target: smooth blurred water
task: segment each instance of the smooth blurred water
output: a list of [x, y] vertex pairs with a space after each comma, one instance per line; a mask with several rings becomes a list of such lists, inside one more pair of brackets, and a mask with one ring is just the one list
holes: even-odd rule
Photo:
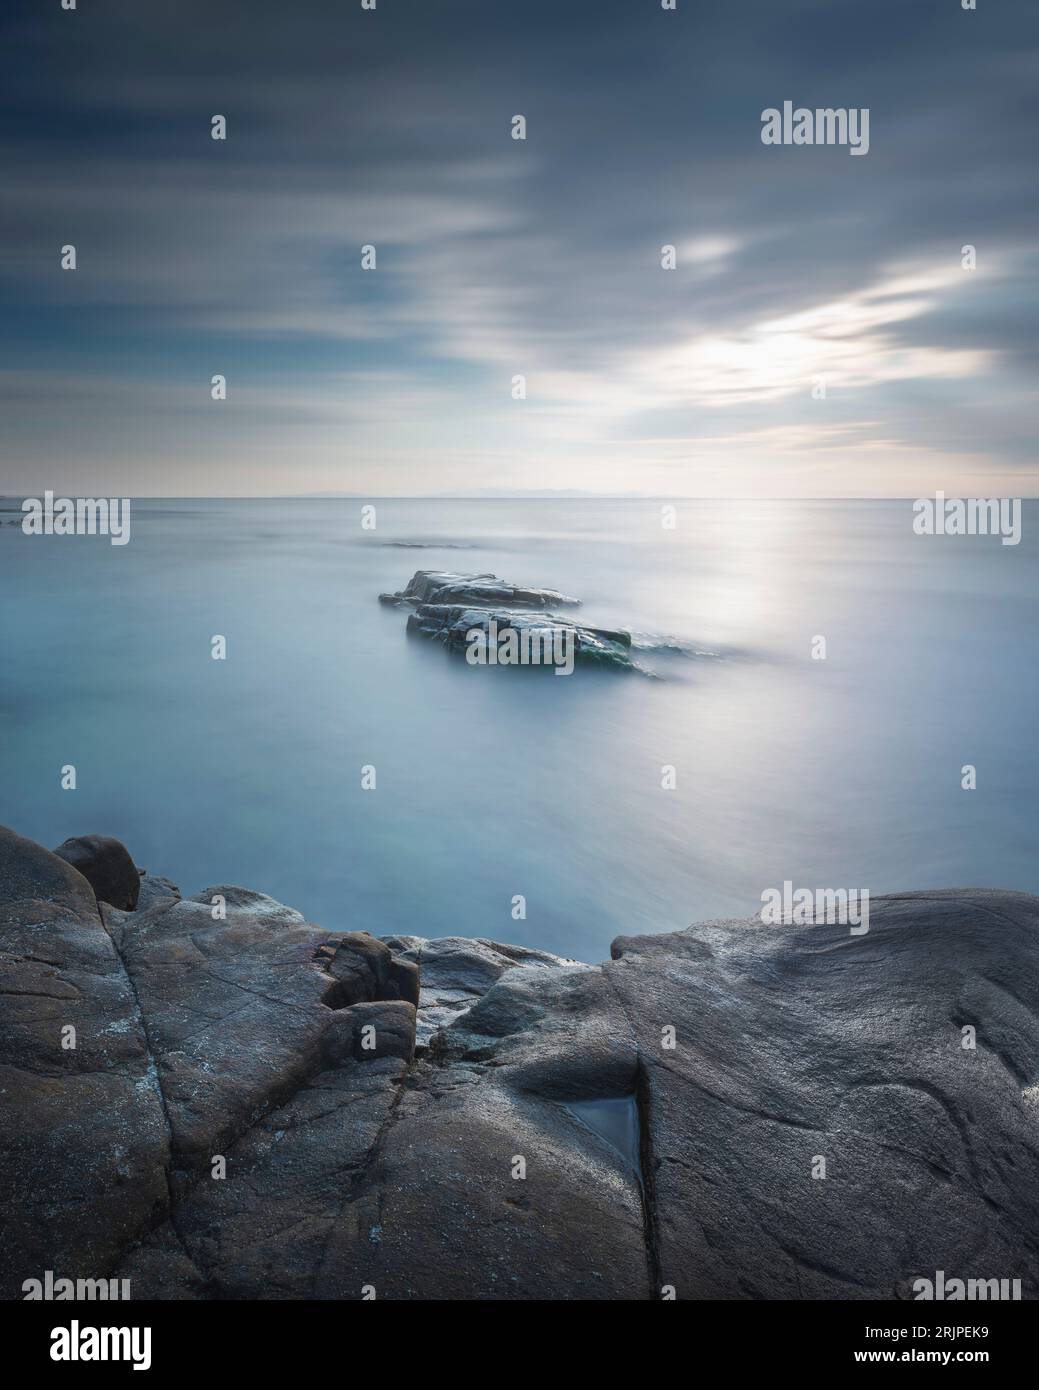
[[[663, 530], [656, 501], [377, 501], [378, 530], [360, 531], [360, 500], [136, 502], [131, 544], [114, 548], [104, 537], [25, 537], [17, 527], [1, 527], [0, 819], [48, 846], [85, 831], [120, 836], [141, 864], [192, 891], [233, 881], [271, 893], [331, 929], [490, 936], [599, 960], [615, 934], [673, 929], [702, 918], [757, 913], [762, 889], [783, 884], [893, 890], [969, 884], [1039, 890], [1035, 713], [1039, 503], [1025, 503], [1024, 540], [1014, 548], [994, 538], [915, 537], [909, 502], [682, 502], [675, 531]], [[378, 592], [401, 587], [417, 567], [491, 571], [517, 583], [555, 587], [584, 599], [581, 620], [675, 639], [718, 655], [642, 654], [662, 679], [578, 669], [573, 676], [474, 667], [404, 633], [406, 612], [378, 605]], [[960, 790], [960, 767], [977, 765], [978, 791]], [[78, 790], [60, 790], [60, 767], [76, 764]], [[210, 637], [227, 636], [228, 660], [211, 660]], [[377, 767], [377, 791], [361, 791], [361, 765]], [[814, 635], [827, 637], [827, 660], [810, 659]], [[677, 767], [677, 788], [661, 789], [663, 765]], [[527, 920], [512, 919], [514, 894], [526, 895]], [[397, 548], [397, 541], [441, 543], [432, 549]]]

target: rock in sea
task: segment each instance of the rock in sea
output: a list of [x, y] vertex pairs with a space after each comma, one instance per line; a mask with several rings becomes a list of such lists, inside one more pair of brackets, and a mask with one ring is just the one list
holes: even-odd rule
[[[634, 670], [630, 656], [631, 638], [627, 632], [589, 628], [557, 616], [514, 612], [435, 603], [420, 605], [407, 619], [407, 634], [437, 640], [453, 652], [465, 652], [472, 647], [471, 633], [483, 633], [490, 652], [500, 651], [505, 633], [514, 632], [517, 649], [543, 654], [542, 660], [533, 664], [550, 665], [552, 652], [560, 661], [562, 651], [571, 650], [576, 663]], [[518, 659], [501, 664], [518, 664]]]
[[393, 605], [416, 605], [433, 603], [458, 605], [537, 609], [578, 605], [580, 601], [553, 590], [515, 586], [491, 574], [469, 575], [435, 571], [417, 571], [403, 591], [379, 595], [381, 603]]

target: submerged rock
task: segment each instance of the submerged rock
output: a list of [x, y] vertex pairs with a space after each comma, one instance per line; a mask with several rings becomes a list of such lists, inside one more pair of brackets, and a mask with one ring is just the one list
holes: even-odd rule
[[[49, 1268], [71, 1278], [128, 1277], [133, 1298], [361, 1298], [369, 1285], [380, 1299], [657, 1299], [669, 1288], [681, 1299], [896, 1299], [918, 1278], [1020, 1279], [1025, 1299], [1039, 1294], [1039, 899], [1020, 893], [961, 889], [871, 899], [868, 934], [830, 925], [766, 927], [759, 921], [708, 923], [675, 933], [618, 938], [609, 961], [593, 967], [502, 943], [325, 931], [262, 895], [224, 887], [184, 901], [169, 896], [134, 914], [98, 907], [84, 878], [43, 848], [0, 830], [0, 1192], [4, 1201], [0, 1293], [9, 1299]], [[76, 1049], [63, 1050], [62, 1029], [75, 1025]], [[213, 1156], [224, 1158], [226, 1177], [212, 1179]]]
[[435, 603], [421, 605], [407, 619], [407, 634], [438, 641], [454, 652], [473, 652], [472, 662], [481, 665], [507, 665], [571, 667], [576, 663], [634, 670], [630, 656], [631, 638], [626, 632], [584, 627], [564, 618]]
[[395, 605], [443, 604], [544, 609], [552, 607], [577, 606], [580, 601], [549, 589], [530, 588], [513, 585], [492, 574], [469, 575], [437, 571], [417, 571], [403, 591], [379, 595], [381, 603]]

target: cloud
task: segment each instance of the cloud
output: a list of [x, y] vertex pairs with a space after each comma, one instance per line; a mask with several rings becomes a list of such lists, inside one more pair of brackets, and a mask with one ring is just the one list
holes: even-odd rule
[[[286, 488], [360, 487], [403, 492], [506, 483], [653, 490], [684, 469], [690, 490], [713, 486], [724, 463], [734, 489], [797, 491], [831, 448], [834, 489], [909, 491], [934, 467], [1020, 472], [1030, 464], [1036, 277], [1029, 112], [1037, 26], [1024, 0], [985, 16], [950, 14], [944, 0], [806, 0], [687, 5], [672, 14], [615, 0], [494, 6], [462, 0], [445, 12], [402, 0], [376, 14], [303, 2], [288, 15], [243, 3], [139, 6], [120, 0], [74, 32], [27, 17], [8, 49], [7, 212], [0, 280], [8, 305], [5, 356], [26, 393], [9, 395], [9, 479], [25, 478], [44, 456], [68, 471], [116, 469], [160, 493], [205, 450], [215, 491], [249, 490], [249, 448], [262, 447]], [[845, 150], [761, 146], [760, 111], [787, 98], [810, 105], [870, 105], [871, 154], [850, 161]], [[233, 410], [214, 416], [206, 386], [213, 371], [228, 374]], [[58, 247], [75, 242], [78, 271], [57, 270]], [[228, 141], [209, 140], [211, 113], [228, 116]], [[978, 244], [978, 271], [960, 269], [963, 243]], [[509, 138], [513, 113], [528, 115], [528, 141]], [[364, 243], [377, 245], [378, 270], [359, 269]], [[678, 247], [678, 269], [661, 270], [663, 245]], [[38, 382], [58, 407], [39, 418]], [[515, 374], [528, 378], [527, 400], [511, 399]], [[810, 397], [817, 377], [826, 378], [826, 402]]]

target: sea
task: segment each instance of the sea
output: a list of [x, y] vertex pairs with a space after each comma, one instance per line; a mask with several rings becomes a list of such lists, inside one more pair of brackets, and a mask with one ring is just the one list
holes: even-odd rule
[[[1025, 501], [1020, 544], [989, 536], [916, 535], [911, 501], [675, 501], [636, 499], [179, 499], [134, 501], [128, 545], [100, 536], [25, 536], [17, 524], [0, 528], [0, 821], [47, 846], [91, 831], [120, 837], [141, 866], [172, 879], [186, 895], [229, 882], [269, 893], [328, 929], [493, 938], [593, 962], [607, 957], [614, 936], [677, 930], [700, 920], [757, 915], [765, 892], [784, 886], [889, 892], [970, 885], [1039, 891], [1039, 743], [1036, 738], [1039, 613], [1039, 501]], [[379, 604], [420, 569], [486, 574], [579, 597], [581, 623], [632, 632], [635, 670], [480, 667], [406, 631], [407, 610]]]

